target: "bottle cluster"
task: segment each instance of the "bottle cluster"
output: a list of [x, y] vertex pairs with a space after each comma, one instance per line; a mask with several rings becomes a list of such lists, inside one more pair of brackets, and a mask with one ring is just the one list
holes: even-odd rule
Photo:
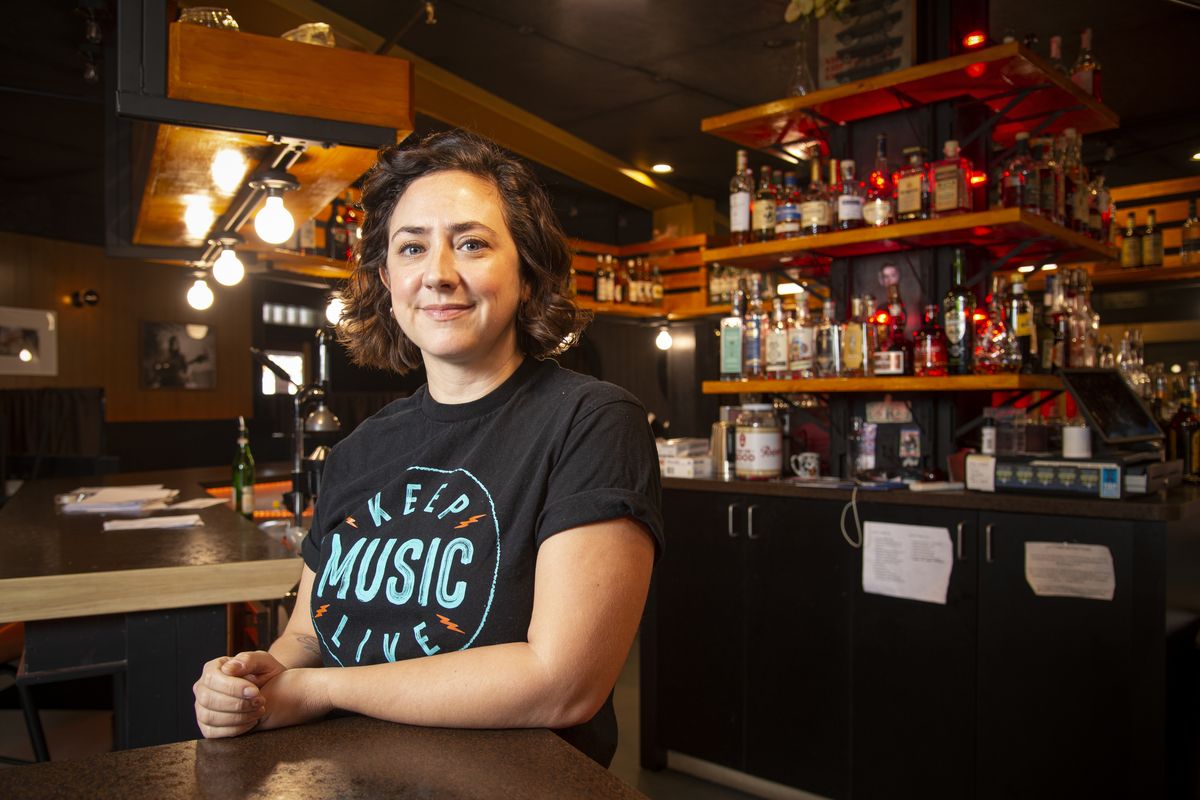
[[993, 276], [990, 293], [980, 303], [964, 281], [965, 255], [961, 249], [955, 253], [952, 285], [941, 301], [923, 304], [922, 325], [909, 336], [907, 329], [908, 315], [897, 285], [888, 286], [888, 297], [880, 303], [870, 294], [852, 298], [847, 319], [840, 320], [836, 303], [827, 299], [819, 316], [811, 314], [803, 294], [792, 309], [785, 308], [782, 297], [766, 298], [760, 275], [741, 281], [735, 291], [730, 315], [719, 324], [721, 380], [788, 379], [914, 375], [933, 377], [950, 375], [1051, 372], [1061, 368], [1115, 365], [1111, 343], [1098, 339], [1099, 317], [1090, 303], [1090, 278], [1084, 269], [1049, 275], [1043, 306], [1040, 311], [1030, 302], [1022, 273]]
[[1189, 361], [1184, 375], [1170, 375], [1161, 363], [1146, 368], [1141, 361], [1140, 348], [1126, 348], [1123, 343], [1121, 354], [1121, 371], [1134, 387], [1142, 389], [1142, 394], [1166, 435], [1167, 460], [1180, 459], [1183, 463], [1183, 479], [1190, 483], [1200, 483], [1200, 362]]
[[[1157, 220], [1157, 209], [1151, 208], [1146, 211], [1145, 226], [1138, 226], [1135, 212], [1128, 212], [1120, 243], [1120, 262], [1122, 268], [1162, 267], [1164, 259], [1163, 231]], [[1180, 265], [1200, 265], [1200, 221], [1197, 217], [1197, 202], [1195, 197], [1188, 200], [1188, 218], [1184, 221], [1181, 230]]]
[[664, 285], [659, 266], [639, 257], [622, 262], [611, 255], [598, 255], [597, 260], [594, 295], [596, 302], [603, 303], [662, 306], [664, 298]]

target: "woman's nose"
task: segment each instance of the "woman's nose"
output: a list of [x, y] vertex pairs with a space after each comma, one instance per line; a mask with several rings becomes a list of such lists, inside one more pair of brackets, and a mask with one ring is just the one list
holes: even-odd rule
[[459, 278], [455, 262], [454, 248], [446, 244], [437, 248], [427, 261], [424, 282], [425, 288], [438, 289], [454, 288], [458, 284]]

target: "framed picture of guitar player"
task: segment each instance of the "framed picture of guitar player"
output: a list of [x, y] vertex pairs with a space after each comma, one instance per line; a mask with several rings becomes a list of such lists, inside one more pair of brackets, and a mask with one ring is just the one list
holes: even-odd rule
[[818, 22], [817, 44], [818, 52], [817, 89], [826, 89], [909, 67], [914, 64], [916, 33], [916, 0], [870, 0], [866, 2], [829, 3], [833, 11], [822, 16]]
[[143, 389], [162, 389], [211, 390], [216, 387], [216, 339], [213, 327], [205, 324], [185, 323], [141, 322], [139, 348], [140, 384]]

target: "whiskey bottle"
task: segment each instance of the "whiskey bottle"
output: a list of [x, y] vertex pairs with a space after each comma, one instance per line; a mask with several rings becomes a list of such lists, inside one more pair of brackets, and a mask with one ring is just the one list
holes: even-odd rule
[[1037, 345], [1033, 323], [1033, 307], [1026, 293], [1026, 287], [1023, 276], [1019, 273], [1013, 273], [1010, 284], [1010, 295], [1007, 306], [1007, 322], [1016, 341], [1020, 356], [1022, 373], [1030, 373], [1036, 370]]
[[866, 364], [870, 363], [869, 359], [864, 359], [866, 348], [865, 328], [870, 327], [862, 308], [862, 299], [854, 296], [851, 300], [851, 311], [850, 316], [845, 325], [842, 340], [842, 361], [843, 369], [841, 374], [847, 377], [864, 377]]
[[1147, 221], [1141, 237], [1141, 267], [1161, 267], [1163, 263], [1163, 249], [1162, 230], [1157, 226], [1156, 209], [1150, 208], [1147, 213]]
[[930, 218], [930, 192], [928, 172], [925, 162], [925, 150], [919, 147], [910, 147], [903, 150], [906, 163], [898, 172], [895, 179], [896, 189], [896, 216], [899, 221], [907, 221]]
[[1194, 197], [1188, 200], [1188, 218], [1184, 221], [1181, 232], [1180, 265], [1191, 265], [1200, 264], [1200, 221], [1197, 217], [1197, 201]]
[[1089, 26], [1081, 32], [1081, 41], [1079, 54], [1072, 69], [1071, 80], [1085, 92], [1097, 100], [1101, 100], [1101, 66], [1096, 60], [1092, 52], [1092, 30]]
[[1130, 211], [1127, 215], [1127, 222], [1122, 235], [1120, 264], [1122, 268], [1136, 268], [1142, 266], [1142, 241], [1137, 231], [1135, 213]]
[[914, 334], [913, 355], [913, 374], [922, 377], [942, 377], [947, 375], [948, 363], [948, 342], [941, 327], [938, 323], [939, 308], [935, 303], [924, 307], [924, 325]]
[[933, 188], [933, 217], [942, 216], [971, 211], [972, 206], [969, 178], [972, 168], [969, 160], [961, 156], [958, 141], [951, 139], [944, 143], [944, 158], [934, 163], [931, 168]]
[[767, 379], [787, 379], [791, 377], [788, 347], [789, 343], [789, 334], [786, 315], [784, 311], [782, 298], [776, 296], [772, 302], [772, 319], [771, 324], [766, 334], [766, 362], [765, 369]]
[[746, 292], [741, 284], [732, 294], [730, 314], [721, 320], [719, 331], [720, 353], [720, 380], [725, 381], [734, 381], [742, 379], [743, 331], [743, 318], [746, 302]]
[[801, 235], [801, 220], [800, 201], [798, 185], [798, 175], [792, 171], [788, 171], [784, 177], [783, 189], [776, 202], [775, 238], [780, 239], [794, 238]]
[[975, 298], [971, 291], [965, 288], [964, 283], [965, 257], [962, 249], [956, 249], [953, 263], [952, 284], [943, 301], [943, 324], [948, 345], [948, 374], [971, 374], [972, 368]]
[[789, 333], [788, 351], [789, 355], [789, 367], [793, 378], [800, 379], [814, 377], [814, 367], [815, 329], [807, 303], [807, 293], [796, 295], [796, 306]]
[[1182, 460], [1184, 481], [1191, 483], [1200, 482], [1200, 419], [1197, 415], [1197, 409], [1200, 402], [1200, 388], [1195, 375], [1189, 375], [1187, 391], [1167, 428], [1167, 460]]
[[864, 189], [861, 183], [856, 178], [855, 162], [849, 158], [840, 162], [841, 178], [837, 200], [837, 228], [842, 230], [860, 227], [864, 225]]
[[1063, 199], [1060, 167], [1055, 150], [1054, 138], [1050, 137], [1042, 137], [1032, 141], [1039, 193], [1038, 211], [1044, 217], [1058, 224], [1062, 224], [1062, 209]]
[[879, 133], [877, 137], [876, 157], [874, 168], [869, 176], [865, 201], [863, 205], [863, 219], [867, 225], [878, 227], [892, 223], [894, 216], [894, 188], [887, 158], [887, 138], [885, 133]]
[[775, 188], [771, 182], [771, 170], [769, 166], [762, 166], [760, 172], [760, 178], [758, 190], [755, 196], [752, 208], [752, 228], [754, 241], [769, 241], [775, 237], [776, 214], [776, 199]]
[[1025, 132], [1016, 133], [1016, 152], [1006, 165], [1002, 178], [1002, 188], [1001, 203], [1004, 208], [1018, 208], [1039, 214], [1041, 200], [1040, 191], [1037, 185], [1037, 172], [1029, 150], [1029, 134]]
[[804, 235], [815, 235], [829, 232], [831, 223], [831, 209], [828, 201], [827, 190], [821, 180], [819, 159], [813, 158], [811, 166], [810, 181], [800, 204], [800, 232]]
[[232, 485], [234, 510], [248, 519], [252, 519], [254, 509], [255, 465], [248, 441], [248, 431], [244, 417], [238, 416], [238, 434], [234, 459], [232, 465]]
[[1037, 331], [1039, 366], [1041, 372], [1048, 373], [1052, 372], [1055, 365], [1055, 332], [1054, 323], [1058, 300], [1061, 297], [1059, 279], [1056, 274], [1047, 274], [1043, 294], [1043, 304]]
[[747, 150], [738, 150], [735, 174], [730, 181], [730, 243], [736, 245], [744, 244], [750, 241], [751, 213], [751, 200], [754, 194], [754, 179], [748, 163]]
[[843, 375], [842, 352], [842, 328], [835, 318], [835, 308], [833, 300], [829, 299], [824, 302], [822, 319], [815, 332], [815, 351], [816, 371], [817, 377], [837, 377]]
[[912, 361], [912, 349], [906, 335], [907, 317], [901, 298], [898, 284], [889, 284], [888, 289], [888, 302], [876, 314], [877, 331], [883, 331], [881, 336], [878, 332], [879, 342], [874, 359], [874, 375], [908, 375]]
[[765, 365], [764, 354], [766, 334], [769, 326], [769, 318], [763, 307], [761, 274], [751, 275], [749, 295], [743, 324], [742, 377], [748, 379], [762, 379], [765, 375]]

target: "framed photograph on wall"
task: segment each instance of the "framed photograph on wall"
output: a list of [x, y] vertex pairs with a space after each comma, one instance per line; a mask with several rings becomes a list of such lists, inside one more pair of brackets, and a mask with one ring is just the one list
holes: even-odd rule
[[57, 316], [55, 311], [4, 307], [0, 307], [0, 375], [57, 376]]
[[216, 388], [216, 342], [214, 329], [210, 325], [188, 323], [142, 322], [139, 343], [140, 386], [144, 389], [176, 389], [209, 390]]
[[913, 66], [916, 48], [916, 0], [878, 0], [874, 2], [856, 2], [848, 4], [843, 11], [827, 13], [818, 20], [818, 62], [817, 75], [818, 89], [830, 88]]

